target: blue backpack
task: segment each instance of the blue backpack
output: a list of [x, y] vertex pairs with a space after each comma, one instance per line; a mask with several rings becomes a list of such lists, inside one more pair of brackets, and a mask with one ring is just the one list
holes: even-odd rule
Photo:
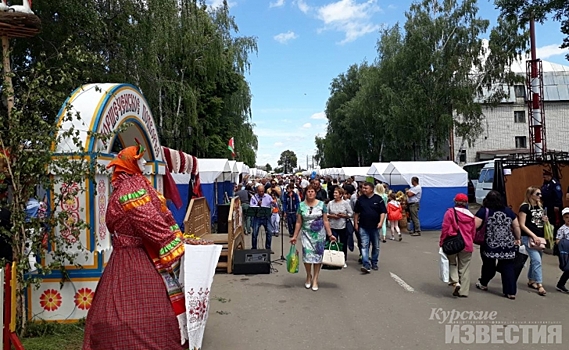
[[561, 239], [557, 245], [558, 251], [555, 253], [558, 253], [559, 264], [559, 268], [563, 271], [569, 271], [569, 240], [565, 239]]

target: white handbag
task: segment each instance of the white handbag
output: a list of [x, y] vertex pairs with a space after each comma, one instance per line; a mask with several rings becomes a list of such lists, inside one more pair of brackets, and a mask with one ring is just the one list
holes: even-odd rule
[[338, 247], [337, 242], [332, 242], [327, 250], [324, 250], [323, 259], [322, 263], [327, 266], [338, 267], [343, 267], [345, 263], [345, 257], [343, 252], [341, 251], [335, 250], [331, 250], [332, 245], [336, 243], [336, 247]]

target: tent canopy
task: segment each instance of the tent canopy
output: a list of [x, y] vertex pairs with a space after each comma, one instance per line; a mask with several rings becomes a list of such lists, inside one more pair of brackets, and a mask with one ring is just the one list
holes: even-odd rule
[[344, 173], [345, 176], [348, 177], [354, 176], [355, 180], [358, 181], [366, 181], [367, 177], [368, 177], [367, 172], [369, 168], [370, 167], [343, 167], [342, 169]]
[[420, 204], [419, 217], [422, 230], [437, 230], [441, 229], [444, 215], [447, 209], [454, 206], [454, 198], [457, 193], [467, 193], [467, 172], [452, 161], [433, 161], [431, 162], [393, 162], [389, 164], [383, 174], [387, 181], [390, 185], [392, 190], [397, 191], [410, 187], [412, 177], [417, 176], [422, 189], [422, 194]]
[[381, 163], [377, 162], [379, 163], [372, 163], [371, 167], [367, 170], [367, 175], [371, 176], [380, 181], [384, 182], [388, 182], [383, 175], [384, 172], [389, 165], [391, 163]]
[[245, 174], [243, 175], [249, 174], [249, 167], [243, 162], [236, 162], [237, 168], [239, 172], [239, 174]]
[[205, 159], [199, 158], [199, 169], [200, 181], [204, 184], [213, 183], [216, 181], [223, 181], [223, 174], [231, 174], [232, 170], [228, 160], [226, 159]]
[[467, 172], [455, 163], [451, 161], [426, 161], [424, 162], [392, 162], [388, 165], [383, 173], [384, 177], [391, 186], [397, 186], [401, 185], [406, 186], [411, 186], [411, 178], [415, 176], [419, 178], [420, 185], [423, 187], [434, 187], [438, 188], [445, 187], [466, 187], [468, 180]]

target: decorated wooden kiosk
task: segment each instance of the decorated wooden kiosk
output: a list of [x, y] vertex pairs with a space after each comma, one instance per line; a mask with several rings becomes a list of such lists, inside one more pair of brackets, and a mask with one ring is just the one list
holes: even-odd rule
[[[63, 139], [55, 147], [56, 157], [72, 154], [81, 153], [103, 165], [107, 165], [114, 157], [114, 153], [121, 149], [135, 144], [136, 137], [146, 148], [145, 158], [147, 162], [144, 174], [160, 192], [163, 188], [163, 179], [166, 169], [156, 128], [148, 103], [136, 86], [125, 84], [91, 84], [82, 86], [71, 94], [59, 113], [60, 133], [72, 127], [79, 131], [80, 147], [69, 139]], [[53, 210], [67, 210], [72, 217], [79, 218], [90, 224], [90, 228], [81, 233], [78, 239], [72, 236], [66, 237], [72, 246], [71, 250], [79, 254], [77, 261], [82, 265], [83, 269], [78, 269], [73, 266], [66, 266], [70, 281], [60, 285], [62, 278], [60, 271], [55, 272], [43, 281], [40, 289], [28, 288], [27, 308], [29, 319], [41, 319], [51, 321], [75, 321], [87, 316], [98, 280], [111, 253], [111, 239], [105, 223], [106, 208], [111, 189], [108, 173], [96, 174], [96, 184], [89, 182], [85, 184], [89, 190], [62, 204]], [[106, 142], [96, 139], [91, 132], [109, 134], [125, 124], [129, 125], [123, 132]], [[55, 191], [70, 191], [75, 184], [65, 184]], [[69, 112], [73, 113], [71, 120], [64, 118]], [[58, 233], [65, 237], [65, 232]]]
[[[136, 144], [135, 139], [141, 142], [147, 150], [145, 154], [146, 166], [144, 174], [158, 191], [164, 192], [164, 176], [167, 171], [179, 175], [186, 173], [197, 175], [198, 160], [193, 157], [191, 166], [178, 166], [170, 170], [167, 164], [179, 164], [171, 159], [173, 152], [180, 156], [181, 152], [167, 151], [161, 146], [150, 108], [145, 98], [136, 87], [128, 84], [88, 84], [80, 87], [66, 100], [58, 116], [59, 132], [63, 133], [71, 128], [78, 131], [79, 142], [64, 138], [54, 147], [55, 157], [63, 157], [80, 153], [100, 165], [106, 166], [121, 149]], [[104, 268], [112, 252], [111, 237], [106, 227], [105, 216], [111, 189], [109, 172], [101, 172], [95, 176], [95, 182], [87, 181], [84, 185], [88, 190], [63, 203], [60, 207], [51, 209], [66, 211], [72, 217], [89, 223], [89, 227], [77, 237], [62, 232], [55, 232], [69, 241], [71, 251], [80, 255], [76, 260], [83, 267], [66, 266], [69, 280], [62, 284], [62, 272], [56, 271], [44, 279], [39, 289], [29, 288], [27, 292], [27, 310], [29, 319], [64, 322], [74, 322], [86, 317], [91, 305], [95, 290]], [[178, 219], [185, 224], [185, 232], [215, 243], [212, 247], [186, 245], [186, 250], [192, 250], [192, 258], [185, 259], [186, 270], [193, 273], [183, 275], [185, 287], [199, 286], [207, 280], [210, 287], [213, 275], [208, 277], [208, 263], [213, 262], [212, 273], [218, 268], [231, 273], [232, 252], [236, 249], [244, 249], [241, 206], [238, 197], [231, 198], [227, 233], [211, 234], [210, 210], [205, 197], [184, 201], [185, 216]], [[188, 327], [190, 342], [201, 346], [201, 339], [207, 318], [192, 323], [192, 307], [188, 306]], [[113, 134], [120, 128], [122, 132], [105, 141], [94, 136], [102, 134]], [[76, 184], [64, 184], [54, 189], [62, 192], [71, 191]], [[190, 303], [193, 297], [186, 295], [186, 302]], [[198, 255], [202, 260], [196, 261]], [[52, 176], [60, 176], [54, 172]]]

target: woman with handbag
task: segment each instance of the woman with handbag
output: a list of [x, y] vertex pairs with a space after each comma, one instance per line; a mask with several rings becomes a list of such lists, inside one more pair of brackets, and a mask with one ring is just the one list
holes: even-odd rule
[[316, 188], [312, 185], [307, 185], [305, 193], [306, 199], [300, 203], [297, 215], [297, 219], [294, 234], [290, 241], [291, 244], [295, 244], [300, 233], [302, 233], [302, 240], [303, 261], [307, 275], [306, 277], [305, 288], [310, 289], [314, 291], [318, 291], [318, 279], [322, 264], [326, 239], [326, 235], [333, 243], [337, 240], [332, 234], [327, 215], [327, 208], [324, 202], [316, 199]]
[[[344, 191], [341, 187], [336, 187], [333, 192], [333, 196], [334, 200], [329, 202], [327, 206], [328, 212], [328, 216], [332, 233], [342, 244], [342, 249], [347, 262], [348, 238], [346, 224], [346, 219], [353, 217], [353, 211], [349, 203], [343, 199]], [[343, 268], [347, 268], [347, 264], [344, 264]]]
[[470, 286], [470, 273], [469, 269], [473, 248], [473, 240], [475, 232], [475, 228], [474, 215], [467, 209], [468, 201], [468, 195], [460, 193], [454, 197], [455, 204], [455, 208], [449, 208], [444, 215], [440, 240], [440, 245], [445, 251], [445, 244], [450, 240], [456, 240], [458, 235], [462, 236], [464, 248], [459, 252], [452, 254], [447, 254], [449, 262], [450, 281], [449, 283], [453, 288], [453, 295], [460, 297], [468, 297]]
[[542, 194], [540, 189], [536, 187], [530, 187], [526, 190], [525, 201], [520, 207], [518, 215], [521, 231], [521, 239], [528, 253], [530, 261], [530, 267], [528, 271], [528, 287], [537, 290], [539, 295], [545, 296], [547, 293], [542, 284], [542, 251], [545, 247], [544, 230], [544, 223], [548, 221], [545, 210], [542, 205], [541, 200]]
[[490, 191], [485, 198], [482, 206], [475, 215], [475, 221], [477, 229], [486, 228], [483, 234], [484, 240], [480, 245], [480, 252], [482, 261], [481, 276], [476, 284], [476, 288], [484, 291], [488, 291], [488, 284], [499, 269], [501, 274], [502, 286], [502, 291], [505, 297], [512, 300], [514, 299], [517, 291], [517, 277], [514, 266], [514, 260], [516, 256], [516, 251], [520, 244], [520, 229], [516, 214], [510, 208], [506, 207], [499, 192], [495, 191]]

